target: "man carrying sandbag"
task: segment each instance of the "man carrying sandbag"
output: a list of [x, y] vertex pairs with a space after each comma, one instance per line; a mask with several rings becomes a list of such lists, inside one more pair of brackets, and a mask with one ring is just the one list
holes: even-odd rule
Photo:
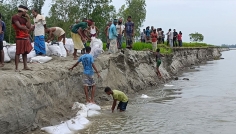
[[119, 102], [119, 103], [117, 107], [117, 110], [120, 110], [120, 112], [124, 112], [126, 109], [128, 102], [128, 98], [122, 91], [116, 90], [111, 90], [111, 89], [110, 87], [106, 87], [104, 91], [105, 91], [107, 95], [112, 95], [113, 97], [113, 104], [111, 110], [112, 108], [112, 111], [113, 113], [116, 106], [118, 100]]

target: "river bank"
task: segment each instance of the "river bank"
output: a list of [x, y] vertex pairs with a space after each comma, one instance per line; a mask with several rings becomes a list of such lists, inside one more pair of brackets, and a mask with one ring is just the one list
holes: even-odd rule
[[[71, 108], [74, 102], [78, 101], [83, 103], [85, 99], [81, 80], [83, 68], [81, 64], [71, 72], [67, 69], [76, 62], [71, 57], [61, 58], [54, 57], [53, 60], [48, 63], [42, 64], [30, 64], [34, 71], [23, 71], [20, 73], [15, 73], [13, 69], [15, 65], [12, 63], [6, 64], [4, 68], [0, 71], [1, 75], [0, 79], [1, 83], [1, 89], [0, 130], [3, 134], [8, 133], [25, 133], [29, 130], [33, 130], [45, 126], [54, 125], [59, 122], [70, 118], [77, 111], [72, 111]], [[202, 63], [208, 60], [218, 59], [221, 55], [221, 51], [228, 50], [225, 48], [173, 48], [173, 54], [164, 56], [160, 70], [163, 76], [162, 80], [158, 79], [155, 72], [155, 58], [151, 52], [147, 51], [133, 51], [125, 50], [124, 54], [121, 53], [113, 55], [102, 54], [95, 62], [101, 76], [99, 80], [95, 77], [97, 82], [96, 99], [98, 104], [102, 105], [108, 103], [109, 97], [103, 93], [104, 87], [109, 86], [123, 91], [130, 95], [141, 90], [144, 90], [153, 87], [157, 87], [181, 73], [185, 67]]]

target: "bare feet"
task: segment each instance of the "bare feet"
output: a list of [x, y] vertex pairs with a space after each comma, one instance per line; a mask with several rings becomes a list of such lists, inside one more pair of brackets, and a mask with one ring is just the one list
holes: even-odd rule
[[27, 70], [34, 71], [31, 69], [32, 68], [26, 67], [22, 70]]
[[16, 69], [15, 68], [15, 72], [22, 72], [20, 70]]
[[0, 67], [4, 67], [4, 63], [3, 65], [1, 62]]

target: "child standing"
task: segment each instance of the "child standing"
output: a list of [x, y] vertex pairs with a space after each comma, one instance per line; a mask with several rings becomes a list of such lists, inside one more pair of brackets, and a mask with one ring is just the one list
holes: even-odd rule
[[182, 47], [182, 32], [180, 31], [177, 37], [178, 39], [179, 47]]
[[152, 42], [152, 46], [153, 52], [155, 52], [157, 48], [157, 41], [158, 35], [156, 31], [156, 30], [155, 28], [151, 34]]
[[156, 63], [157, 61], [156, 67], [156, 71], [158, 72], [156, 72], [159, 77], [161, 78], [162, 77], [160, 71], [159, 72], [159, 67], [161, 64], [161, 57], [163, 57], [165, 56], [160, 53], [160, 49], [158, 48], [156, 51], [156, 55], [155, 53], [156, 57]]

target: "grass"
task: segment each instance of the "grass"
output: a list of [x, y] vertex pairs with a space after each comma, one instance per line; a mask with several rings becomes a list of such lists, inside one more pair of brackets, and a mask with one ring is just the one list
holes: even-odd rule
[[[137, 42], [133, 44], [133, 50], [140, 51], [151, 51], [152, 49], [152, 45], [151, 43], [147, 43]], [[207, 44], [205, 43], [191, 43], [183, 42], [183, 48], [186, 47], [188, 48], [193, 47], [191, 48], [200, 47], [214, 47], [214, 45]], [[159, 48], [161, 53], [164, 54], [171, 54], [173, 51], [173, 49], [166, 45], [166, 41], [165, 44], [159, 44], [158, 43], [157, 48]], [[106, 43], [103, 43], [103, 50], [106, 50]], [[124, 42], [122, 45], [122, 48], [126, 48], [126, 44]], [[86, 44], [89, 45], [89, 43]]]

